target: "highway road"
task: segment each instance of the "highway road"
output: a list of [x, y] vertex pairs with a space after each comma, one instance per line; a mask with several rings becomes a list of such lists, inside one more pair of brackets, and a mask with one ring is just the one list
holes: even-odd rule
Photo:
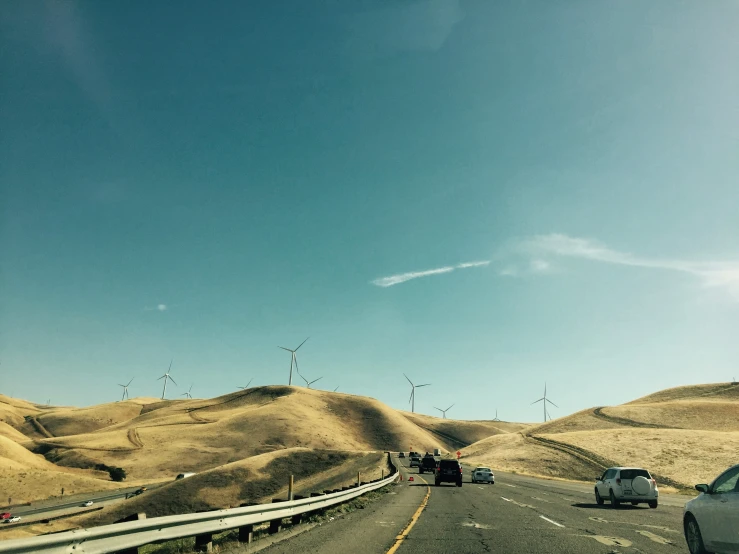
[[[618, 509], [596, 505], [590, 485], [540, 479], [496, 472], [496, 485], [478, 485], [469, 483], [470, 467], [464, 466], [464, 483], [461, 488], [448, 484], [434, 486], [433, 477], [407, 468], [405, 460], [398, 460], [404, 479], [389, 496], [360, 510], [263, 549], [268, 554], [303, 552], [340, 553], [351, 551], [382, 554], [476, 553], [483, 552], [581, 554], [644, 553], [655, 554], [688, 552], [683, 536], [681, 523], [682, 507], [689, 497], [663, 494], [659, 508], [624, 506]], [[406, 478], [412, 475], [415, 480], [411, 483]]]

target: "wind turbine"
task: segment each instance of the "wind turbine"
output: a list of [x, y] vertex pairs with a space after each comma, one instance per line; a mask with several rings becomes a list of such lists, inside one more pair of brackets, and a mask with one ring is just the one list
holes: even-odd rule
[[501, 421], [498, 417], [498, 411], [496, 407], [496, 410], [495, 417], [493, 421], [497, 421], [497, 422]]
[[182, 394], [181, 396], [185, 396], [189, 399], [193, 399], [192, 398], [191, 392], [193, 385], [192, 383], [191, 386], [188, 391]]
[[127, 398], [129, 398], [128, 387], [134, 379], [133, 378], [125, 385], [119, 384], [119, 386], [123, 387], [123, 393], [121, 401], [122, 401]]
[[337, 392], [339, 388], [339, 386], [337, 386], [333, 391], [333, 392]]
[[238, 387], [239, 389], [244, 390], [248, 389], [250, 384], [253, 380], [253, 379], [254, 378], [250, 379], [246, 386], [242, 387]]
[[412, 390], [409, 401], [412, 405], [412, 413], [414, 413], [414, 411], [415, 389], [421, 387], [431, 385], [427, 383], [428, 384], [415, 385], [403, 372], [403, 374], [408, 381], [411, 385], [412, 386]]
[[286, 351], [291, 352], [291, 361], [289, 377], [289, 385], [293, 384], [292, 383], [292, 375], [293, 363], [298, 370], [297, 358], [296, 353], [303, 344], [307, 341], [309, 337], [307, 337], [295, 350], [279, 346], [277, 347]]
[[320, 377], [314, 380], [309, 382], [298, 370], [298, 375], [303, 379], [306, 384], [306, 388], [310, 389], [310, 385], [322, 379], [322, 377]]
[[453, 403], [452, 405], [447, 408], [448, 409], [443, 410], [439, 408], [435, 407], [434, 408], [443, 413], [443, 419], [446, 419], [446, 412], [451, 409], [454, 405]]
[[539, 402], [543, 402], [544, 416], [544, 422], [548, 421], [547, 420], [547, 416], [549, 415], [547, 409], [547, 403], [551, 404], [556, 407], [558, 407], [557, 405], [547, 398], [546, 393], [547, 395], [546, 386], [546, 381], [545, 383], [544, 396], [538, 400], [532, 403], [532, 405], [535, 404]]
[[165, 398], [166, 391], [167, 381], [170, 380], [176, 385], [177, 385], [176, 381], [171, 377], [170, 373], [173, 360], [170, 361], [169, 367], [167, 371], [164, 375], [157, 379], [158, 380], [164, 379], [164, 385], [163, 389], [162, 400], [166, 399]]

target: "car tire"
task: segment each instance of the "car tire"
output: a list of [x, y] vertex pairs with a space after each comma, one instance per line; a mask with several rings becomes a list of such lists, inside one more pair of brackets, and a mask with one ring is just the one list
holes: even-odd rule
[[604, 500], [599, 493], [598, 489], [596, 487], [595, 492], [595, 494], [596, 504], [599, 505], [599, 506], [604, 504]]
[[636, 501], [632, 501], [631, 504], [632, 506], [636, 506], [640, 503]]
[[440, 486], [440, 481], [438, 480], [435, 481], [435, 486], [438, 486], [436, 487]]
[[475, 478], [471, 478], [471, 483], [474, 484], [476, 483], [474, 479]]
[[424, 472], [424, 471], [421, 467], [419, 470], [419, 474], [423, 474]]
[[649, 501], [648, 504], [649, 508], [652, 509], [656, 509], [658, 506], [658, 501], [656, 500], [652, 501]]
[[705, 548], [700, 529], [698, 523], [692, 514], [687, 514], [684, 520], [684, 531], [687, 544], [691, 554], [709, 554]]
[[616, 499], [615, 494], [614, 496], [613, 490], [610, 490], [609, 497], [612, 508], [617, 509], [620, 505], [620, 501]]
[[463, 484], [461, 480], [457, 482], [457, 487], [462, 487], [462, 483]]

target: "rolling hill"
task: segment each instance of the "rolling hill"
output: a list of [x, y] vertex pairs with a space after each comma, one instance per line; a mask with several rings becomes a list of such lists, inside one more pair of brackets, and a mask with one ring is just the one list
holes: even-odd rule
[[618, 406], [593, 408], [525, 429], [517, 436], [493, 436], [474, 444], [463, 450], [470, 463], [488, 464], [500, 469], [546, 476], [589, 481], [605, 467], [612, 465], [633, 465], [647, 467], [662, 484], [680, 490], [689, 490], [693, 483], [709, 481], [725, 468], [736, 463], [739, 450], [739, 383], [722, 383], [716, 384], [678, 387], [661, 391]]

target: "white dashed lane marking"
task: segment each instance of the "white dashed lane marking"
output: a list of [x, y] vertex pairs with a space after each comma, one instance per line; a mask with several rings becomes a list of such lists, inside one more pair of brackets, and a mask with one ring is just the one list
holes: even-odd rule
[[539, 516], [539, 517], [544, 520], [556, 526], [563, 528], [565, 526], [561, 524], [546, 517], [542, 515]]

